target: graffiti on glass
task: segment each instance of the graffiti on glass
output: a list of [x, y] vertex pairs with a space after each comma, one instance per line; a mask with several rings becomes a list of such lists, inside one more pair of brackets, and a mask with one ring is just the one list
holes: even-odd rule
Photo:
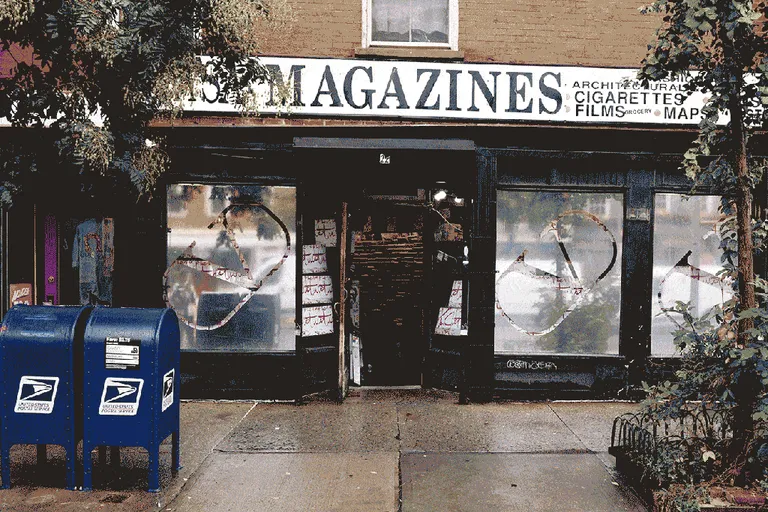
[[679, 301], [672, 300], [675, 291], [677, 291], [672, 283], [672, 277], [681, 276], [686, 277], [694, 282], [701, 283], [716, 288], [719, 292], [719, 303], [711, 306], [721, 306], [730, 296], [729, 290], [730, 286], [730, 279], [723, 277], [719, 277], [690, 264], [689, 257], [693, 254], [690, 249], [667, 273], [661, 281], [657, 298], [660, 309], [678, 328], [683, 329], [683, 325], [675, 318], [674, 314], [678, 312], [675, 306]]
[[[553, 274], [525, 262], [526, 249], [498, 277], [496, 289], [496, 307], [514, 328], [523, 333], [530, 336], [543, 336], [555, 330], [569, 315], [575, 311], [613, 268], [616, 264], [618, 253], [617, 243], [613, 234], [605, 224], [595, 215], [585, 210], [567, 210], [548, 223], [541, 235], [542, 238], [548, 234], [552, 234], [566, 263], [568, 274], [563, 276]], [[505, 310], [499, 296], [499, 290], [503, 281], [515, 275], [524, 276], [535, 279], [547, 287], [557, 291], [570, 298], [570, 302], [561, 315], [550, 325], [542, 330], [535, 331], [526, 329], [517, 323], [513, 317], [515, 312]], [[609, 263], [595, 279], [585, 282], [579, 276], [575, 266], [570, 257], [563, 237], [561, 233], [561, 221], [568, 217], [580, 217], [596, 224], [610, 241], [612, 253]]]
[[[209, 325], [201, 325], [185, 317], [180, 311], [176, 310], [179, 320], [193, 329], [204, 331], [209, 331], [221, 328], [229, 322], [258, 291], [263, 285], [267, 279], [278, 271], [289, 257], [291, 250], [291, 238], [287, 227], [283, 221], [267, 207], [260, 203], [251, 202], [247, 203], [234, 203], [224, 208], [214, 221], [209, 224], [208, 229], [212, 229], [219, 224], [223, 226], [229, 240], [241, 263], [242, 271], [234, 270], [195, 256], [193, 252], [196, 242], [192, 242], [189, 246], [166, 270], [164, 274], [164, 301], [168, 307], [173, 307], [170, 302], [168, 294], [169, 286], [169, 275], [172, 269], [177, 266], [187, 267], [219, 280], [242, 287], [247, 291], [240, 300], [226, 316], [216, 323]], [[227, 215], [234, 210], [239, 211], [248, 209], [263, 211], [279, 225], [285, 236], [286, 245], [282, 257], [263, 275], [254, 278], [237, 241], [234, 230], [228, 223]]]

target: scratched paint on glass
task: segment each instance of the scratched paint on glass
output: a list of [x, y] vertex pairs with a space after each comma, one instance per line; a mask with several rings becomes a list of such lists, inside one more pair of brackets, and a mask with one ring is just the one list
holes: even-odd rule
[[620, 194], [596, 193], [519, 191], [499, 190], [498, 195], [497, 224], [495, 349], [497, 353], [562, 353], [617, 354], [618, 350], [621, 295], [621, 267], [623, 199]]
[[682, 316], [672, 310], [678, 301], [689, 305], [694, 316], [700, 316], [732, 298], [730, 284], [717, 275], [722, 268], [720, 242], [717, 230], [723, 219], [718, 209], [720, 202], [719, 196], [686, 196], [679, 194], [666, 193], [655, 195], [655, 216], [654, 225], [651, 348], [652, 356], [671, 356], [679, 353], [674, 345], [672, 332], [679, 329], [682, 323]]
[[295, 187], [232, 186], [175, 184], [168, 186], [168, 267], [165, 273], [165, 294], [167, 304], [175, 309], [181, 321], [181, 348], [211, 351], [270, 351], [293, 350], [295, 346], [296, 248]]

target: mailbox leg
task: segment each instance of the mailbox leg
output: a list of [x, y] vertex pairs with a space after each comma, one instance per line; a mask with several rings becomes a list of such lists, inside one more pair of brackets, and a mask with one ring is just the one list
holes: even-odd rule
[[99, 466], [100, 468], [104, 468], [106, 466], [107, 462], [106, 450], [106, 446], [102, 445], [98, 445], [98, 460]]
[[37, 444], [37, 462], [38, 466], [41, 466], [47, 463], [47, 446], [44, 444]]
[[65, 446], [66, 487], [67, 490], [75, 490], [77, 485], [76, 476], [76, 468], [77, 448], [76, 450], [77, 443], [75, 442]]
[[120, 446], [110, 446], [110, 462], [111, 466], [116, 468], [120, 466]]
[[155, 442], [150, 444], [148, 451], [149, 464], [148, 485], [148, 492], [160, 492], [159, 477], [159, 444]]
[[92, 458], [91, 458], [93, 447], [88, 445], [84, 440], [83, 445], [83, 491], [92, 491]]
[[7, 445], [4, 441], [0, 446], [0, 476], [2, 479], [2, 488], [6, 489], [10, 488], [11, 479], [10, 460], [10, 445]]
[[181, 469], [180, 458], [180, 438], [179, 431], [172, 432], [172, 471], [175, 475]]

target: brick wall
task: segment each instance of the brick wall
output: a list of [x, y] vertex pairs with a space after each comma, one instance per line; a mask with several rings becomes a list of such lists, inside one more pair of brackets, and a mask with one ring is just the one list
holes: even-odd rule
[[641, 0], [466, 0], [460, 4], [459, 39], [467, 61], [480, 62], [491, 61], [522, 64], [564, 64], [590, 66], [638, 67], [659, 22], [658, 17], [639, 13], [638, 7], [643, 4]]
[[361, 45], [362, 0], [287, 0], [291, 6], [295, 20], [289, 33], [282, 33], [266, 39], [262, 45], [262, 52], [267, 55], [302, 56], [343, 58], [354, 56], [354, 49]]
[[23, 62], [32, 63], [32, 52], [30, 48], [21, 48], [15, 44], [10, 46], [10, 50], [0, 50], [0, 77], [9, 77], [17, 64], [17, 62]]
[[[459, 49], [464, 52], [466, 62], [492, 62], [526, 64], [560, 64], [594, 66], [637, 67], [644, 54], [658, 24], [658, 17], [638, 13], [643, 0], [459, 0]], [[269, 55], [332, 57], [354, 57], [354, 49], [361, 46], [362, 30], [362, 0], [290, 0], [296, 20], [291, 32], [263, 45], [263, 53]]]

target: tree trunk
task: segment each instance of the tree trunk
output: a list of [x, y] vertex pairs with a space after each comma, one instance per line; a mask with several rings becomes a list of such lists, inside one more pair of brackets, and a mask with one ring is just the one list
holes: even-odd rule
[[[738, 260], [740, 310], [753, 308], [757, 306], [754, 284], [754, 250], [752, 236], [752, 193], [749, 181], [746, 140], [743, 110], [736, 93], [731, 98], [729, 110], [731, 114], [732, 132], [736, 149], [734, 156], [736, 160], [737, 180], [737, 193], [736, 198], [737, 220]], [[739, 325], [740, 339], [746, 335], [746, 331], [754, 326], [752, 319], [742, 319]]]
[[[730, 98], [729, 105], [734, 150], [733, 155], [737, 179], [736, 202], [738, 258], [739, 311], [757, 307], [754, 283], [754, 252], [752, 232], [752, 193], [749, 180], [744, 114], [740, 99], [740, 88], [738, 85]], [[733, 412], [733, 443], [730, 452], [730, 459], [737, 473], [735, 476], [738, 484], [746, 484], [749, 453], [754, 434], [753, 414], [759, 389], [759, 382], [754, 368], [748, 365], [742, 368], [735, 378], [732, 388], [736, 405]], [[752, 318], [739, 319], [737, 343], [743, 348], [751, 341], [748, 331], [755, 327]]]

